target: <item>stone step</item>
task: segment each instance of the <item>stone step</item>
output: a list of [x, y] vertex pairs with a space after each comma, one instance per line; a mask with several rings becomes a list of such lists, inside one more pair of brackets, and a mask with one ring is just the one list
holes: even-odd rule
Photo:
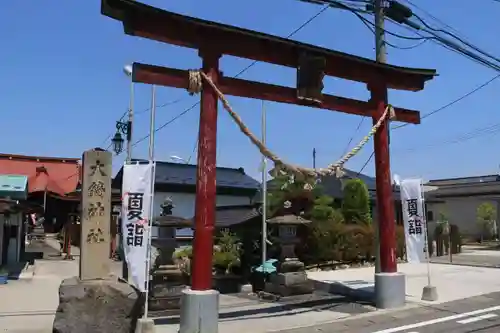
[[283, 285], [287, 286], [305, 282], [306, 281], [308, 280], [306, 272], [302, 271], [298, 272], [294, 272], [282, 273], [274, 274], [270, 276], [270, 282], [276, 284]]
[[314, 290], [314, 285], [312, 281], [305, 281], [307, 282], [300, 283], [293, 285], [288, 286], [275, 284], [268, 282], [265, 286], [265, 291], [269, 293], [277, 294], [283, 297], [295, 295], [312, 294]]

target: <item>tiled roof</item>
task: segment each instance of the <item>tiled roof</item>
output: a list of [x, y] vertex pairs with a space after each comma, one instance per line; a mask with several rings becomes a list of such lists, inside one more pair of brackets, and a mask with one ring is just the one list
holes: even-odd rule
[[[230, 205], [228, 206], [220, 206], [216, 207], [215, 227], [219, 228], [230, 227], [230, 226], [242, 223], [254, 218], [261, 216], [257, 205]], [[175, 232], [177, 236], [188, 237], [193, 237], [193, 230], [190, 228], [185, 228], [183, 229], [179, 229]], [[194, 217], [190, 218], [194, 229]]]
[[216, 207], [216, 227], [228, 227], [237, 224], [242, 223], [256, 217], [260, 216], [258, 209], [252, 205], [236, 205], [234, 206], [222, 206]]
[[[158, 161], [157, 160], [156, 175], [155, 180], [156, 184], [169, 185], [196, 185], [197, 166], [192, 164], [186, 164]], [[233, 169], [235, 168], [217, 167], [216, 172], [217, 187], [248, 189], [257, 189], [260, 187], [260, 183], [245, 173], [243, 168]], [[123, 172], [123, 167], [115, 177], [116, 182], [121, 183], [121, 179]], [[146, 161], [138, 161], [142, 163]], [[112, 187], [116, 187], [115, 183]]]
[[75, 158], [64, 158], [48, 157], [26, 156], [20, 155], [0, 154], [0, 174], [14, 174], [28, 176], [28, 181], [29, 193], [48, 190], [47, 191], [61, 195], [75, 191], [80, 178], [80, 174], [79, 159]]
[[483, 176], [479, 176], [465, 177], [455, 178], [441, 179], [431, 180], [425, 185], [436, 186], [462, 185], [468, 185], [482, 183], [492, 182], [496, 182], [500, 181], [500, 175], [485, 175]]

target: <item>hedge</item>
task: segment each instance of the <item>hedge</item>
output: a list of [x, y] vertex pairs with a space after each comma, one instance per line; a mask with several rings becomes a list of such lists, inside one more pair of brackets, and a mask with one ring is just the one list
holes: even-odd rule
[[[312, 225], [308, 237], [301, 247], [297, 248], [297, 254], [308, 264], [316, 264], [330, 261], [345, 262], [351, 263], [355, 262], [374, 261], [375, 255], [375, 244], [374, 231], [372, 225], [345, 224], [324, 222], [322, 225]], [[396, 226], [397, 252], [397, 257], [403, 259], [405, 255], [405, 250], [404, 229], [400, 226]]]

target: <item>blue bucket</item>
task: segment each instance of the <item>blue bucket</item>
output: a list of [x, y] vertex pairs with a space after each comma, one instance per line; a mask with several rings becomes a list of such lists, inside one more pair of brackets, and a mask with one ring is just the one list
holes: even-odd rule
[[0, 285], [3, 284], [7, 284], [8, 282], [8, 274], [6, 273], [1, 273], [0, 276]]

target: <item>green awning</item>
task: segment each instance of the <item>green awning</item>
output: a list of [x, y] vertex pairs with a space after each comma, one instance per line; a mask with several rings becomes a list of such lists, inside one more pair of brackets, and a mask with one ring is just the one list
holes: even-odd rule
[[21, 175], [0, 175], [0, 198], [9, 198], [13, 200], [26, 200], [28, 193], [28, 177]]

